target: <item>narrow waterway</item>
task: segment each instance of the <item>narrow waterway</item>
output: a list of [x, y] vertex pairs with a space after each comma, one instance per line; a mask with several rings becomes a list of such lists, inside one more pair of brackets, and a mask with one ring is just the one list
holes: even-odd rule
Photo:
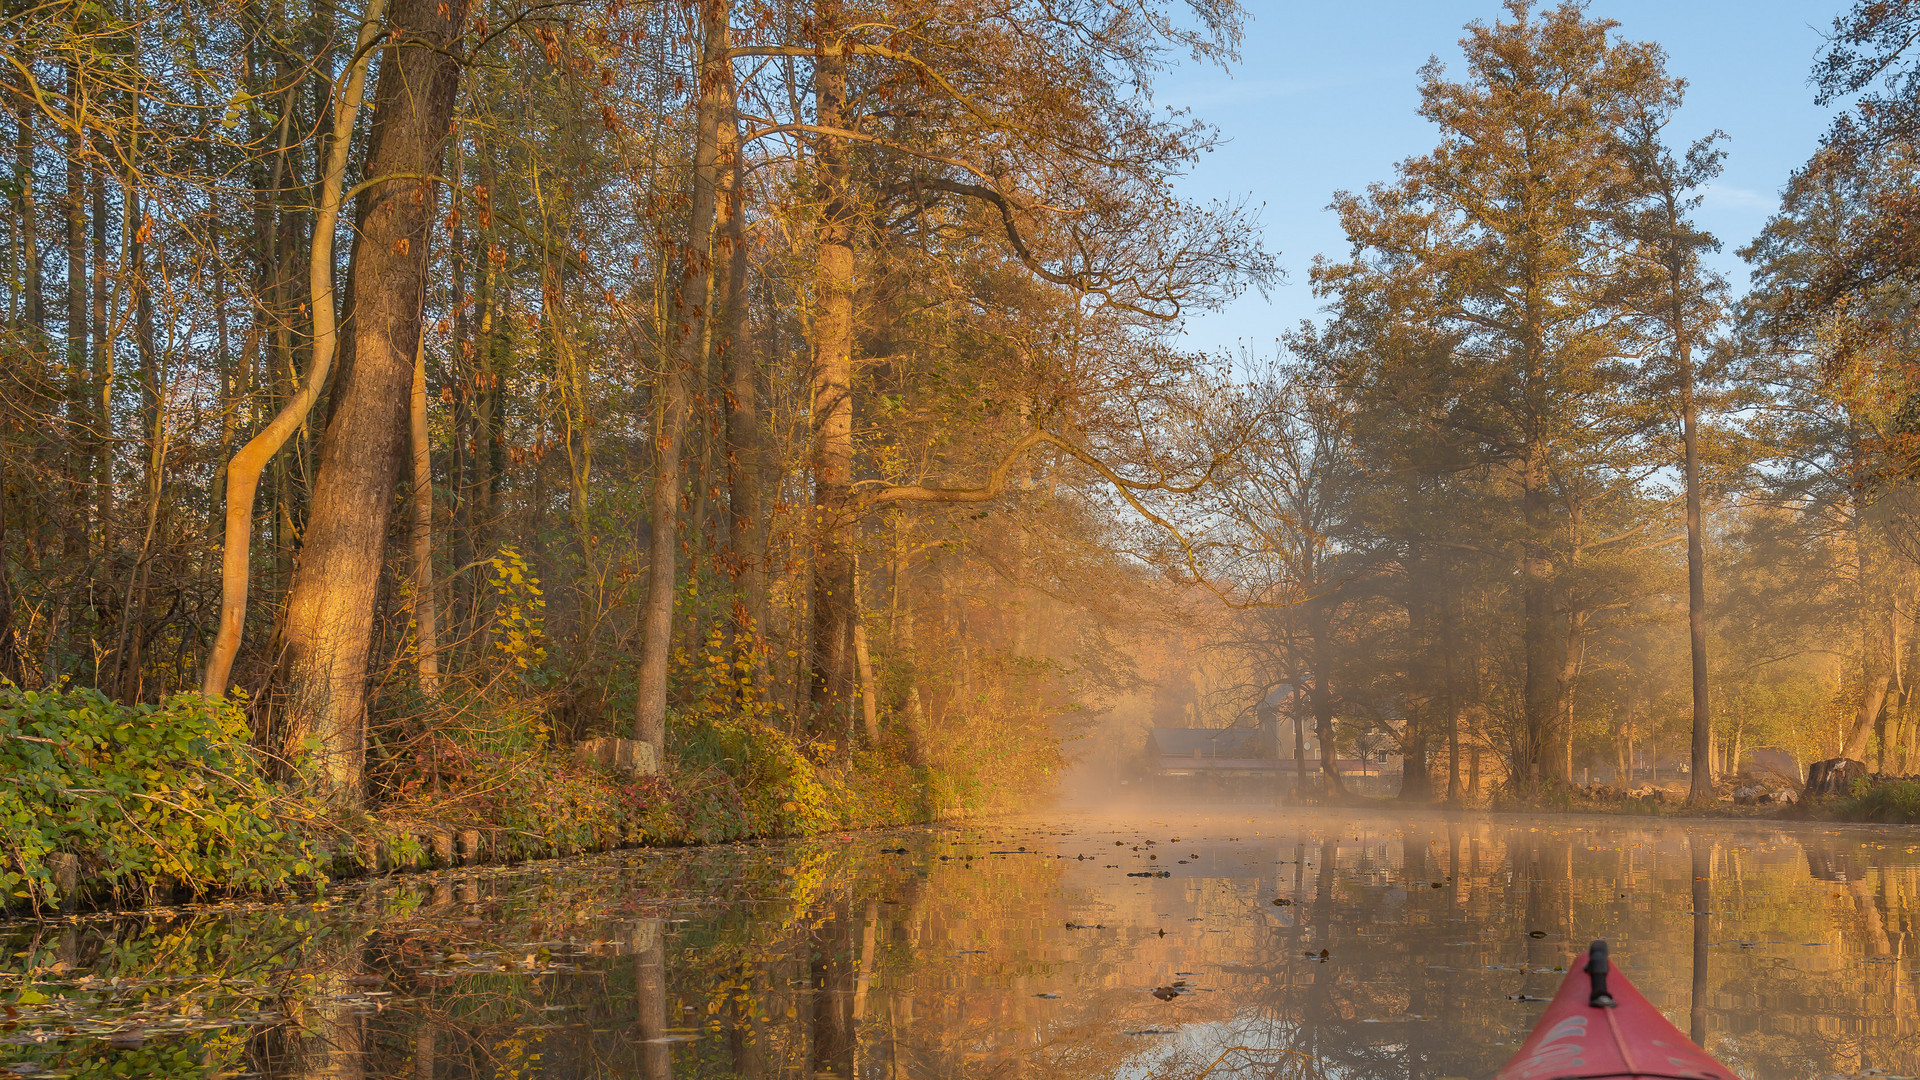
[[240, 905], [8, 925], [0, 1060], [24, 1075], [317, 1077], [967, 1078], [1486, 1077], [1516, 1048], [1575, 952], [1595, 936], [1611, 940], [1617, 964], [1676, 1023], [1749, 1080], [1920, 1073], [1920, 970], [1913, 914], [1920, 890], [1920, 832], [1897, 828], [1669, 823], [1625, 819], [1397, 817], [1383, 812], [1315, 814], [1254, 805], [1057, 813], [900, 832], [694, 850], [623, 853], [564, 863], [394, 878], [305, 905]]

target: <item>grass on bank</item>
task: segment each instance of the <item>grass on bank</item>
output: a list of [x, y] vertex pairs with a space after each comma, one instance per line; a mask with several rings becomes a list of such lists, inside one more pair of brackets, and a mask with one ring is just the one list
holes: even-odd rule
[[122, 705], [91, 689], [29, 691], [5, 686], [0, 692], [0, 879], [5, 907], [37, 909], [60, 901], [55, 856], [77, 856], [82, 890], [89, 902], [123, 905], [184, 897], [284, 892], [353, 869], [349, 855], [374, 840], [403, 855], [418, 855], [422, 829], [478, 829], [486, 836], [488, 858], [497, 862], [595, 846], [696, 844], [921, 822], [950, 814], [1012, 807], [1045, 787], [1054, 767], [1048, 755], [1013, 761], [987, 754], [944, 767], [909, 763], [892, 752], [808, 747], [759, 718], [694, 717], [670, 723], [668, 767], [657, 776], [635, 777], [584, 764], [542, 738], [505, 745], [475, 745], [444, 736], [431, 747], [432, 771], [398, 785], [369, 810], [342, 815], [272, 781], [267, 761], [252, 746], [241, 705], [186, 692], [158, 705]]

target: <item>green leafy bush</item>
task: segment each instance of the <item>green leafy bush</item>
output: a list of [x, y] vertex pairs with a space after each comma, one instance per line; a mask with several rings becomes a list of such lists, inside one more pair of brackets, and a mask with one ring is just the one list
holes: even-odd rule
[[267, 892], [319, 876], [312, 850], [297, 833], [318, 817], [316, 807], [290, 799], [273, 789], [249, 743], [248, 727], [238, 704], [183, 692], [159, 706], [117, 704], [96, 690], [27, 691], [6, 687], [0, 689], [0, 838], [7, 866], [0, 867], [0, 883], [10, 903], [22, 900], [38, 905], [57, 898], [48, 856], [66, 852], [80, 857], [83, 880], [101, 882], [115, 900], [184, 892]]
[[1834, 814], [1845, 820], [1902, 823], [1920, 822], [1920, 780], [1904, 779], [1877, 782], [1864, 779], [1853, 782], [1849, 797], [1834, 803]]

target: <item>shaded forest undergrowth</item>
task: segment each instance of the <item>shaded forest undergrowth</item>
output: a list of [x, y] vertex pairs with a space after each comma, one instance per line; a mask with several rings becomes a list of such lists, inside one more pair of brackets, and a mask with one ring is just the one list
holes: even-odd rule
[[384, 770], [392, 788], [360, 810], [331, 806], [274, 777], [273, 761], [258, 750], [242, 704], [184, 692], [159, 705], [121, 705], [95, 690], [34, 691], [0, 688], [0, 883], [8, 908], [42, 910], [73, 905], [130, 906], [185, 897], [284, 893], [370, 872], [473, 862], [508, 862], [629, 846], [699, 844], [906, 824], [1024, 806], [1049, 788], [1058, 757], [980, 755], [963, 764], [913, 762], [902, 739], [871, 749], [803, 742], [763, 719], [699, 717], [669, 725], [666, 768], [645, 776], [583, 762], [517, 716], [512, 728], [531, 737], [490, 741], [485, 730], [423, 740]]

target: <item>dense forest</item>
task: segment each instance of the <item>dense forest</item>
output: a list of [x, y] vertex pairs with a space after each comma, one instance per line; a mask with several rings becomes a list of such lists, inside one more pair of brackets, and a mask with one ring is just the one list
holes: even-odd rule
[[1165, 641], [1194, 641], [1214, 679], [1204, 711], [1231, 720], [1283, 683], [1319, 733], [1330, 787], [1337, 748], [1378, 733], [1405, 755], [1404, 798], [1481, 798], [1480, 773], [1533, 797], [1651, 741], [1691, 745], [1697, 786], [1763, 744], [1909, 771], [1920, 761], [1920, 710], [1908, 709], [1920, 557], [1911, 522], [1920, 405], [1911, 339], [1920, 68], [1907, 48], [1920, 3], [1863, 3], [1838, 17], [1813, 79], [1841, 116], [1746, 247], [1751, 289], [1715, 278], [1692, 213], [1726, 146], [1667, 140], [1686, 87], [1660, 50], [1577, 6], [1512, 1], [1466, 29], [1464, 64], [1417, 73], [1437, 145], [1366, 190], [1333, 195], [1351, 250], [1307, 272], [1326, 317], [1283, 333], [1273, 354], [1207, 355], [1182, 339], [1183, 320], [1280, 279], [1249, 203], [1186, 199], [1175, 182], [1218, 136], [1204, 120], [1154, 103], [1155, 81], [1176, 64], [1233, 65], [1246, 12], [1230, 0], [775, 5], [757, 0], [367, 0], [356, 9], [298, 0], [54, 0], [6, 6], [0, 89], [12, 138], [0, 231], [0, 676], [27, 692], [90, 690], [102, 710], [227, 697], [271, 772], [339, 808], [476, 788], [600, 735], [636, 739], [640, 768], [754, 788], [754, 754], [865, 776], [906, 769], [950, 808], [1030, 795], [1057, 771], [1075, 725], [1182, 665]]

